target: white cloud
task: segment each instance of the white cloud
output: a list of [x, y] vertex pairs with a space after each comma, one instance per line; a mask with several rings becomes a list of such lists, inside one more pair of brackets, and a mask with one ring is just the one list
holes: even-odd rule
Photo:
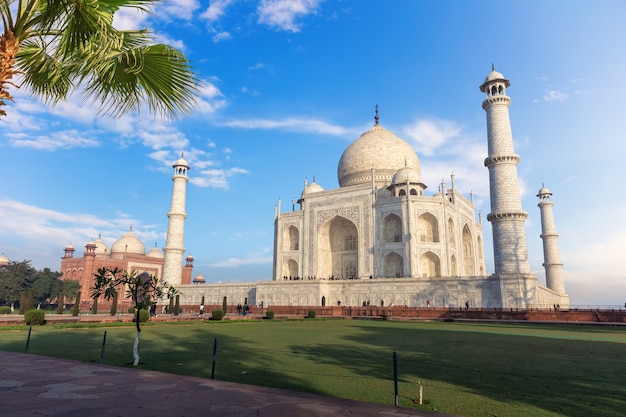
[[121, 30], [132, 30], [141, 29], [145, 27], [144, 22], [149, 18], [149, 14], [141, 11], [135, 8], [123, 8], [118, 11], [114, 14], [113, 24], [116, 29]]
[[203, 170], [198, 173], [197, 176], [190, 178], [190, 182], [195, 185], [201, 187], [220, 188], [225, 189], [229, 188], [227, 179], [237, 174], [248, 174], [249, 172], [242, 168], [234, 167], [236, 168], [224, 169], [215, 169]]
[[212, 23], [213, 22], [218, 21], [221, 17], [225, 15], [227, 7], [236, 1], [234, 0], [211, 0], [209, 6], [200, 16], [200, 18], [205, 19]]
[[261, 69], [265, 67], [265, 64], [261, 63], [256, 63], [255, 65], [248, 67], [248, 70], [257, 70]]
[[48, 151], [53, 151], [61, 149], [97, 147], [101, 145], [97, 140], [83, 136], [75, 130], [69, 130], [65, 131], [54, 132], [49, 135], [42, 135], [33, 137], [21, 134], [9, 139], [10, 145], [14, 147], [29, 148]]
[[169, 0], [166, 2], [159, 3], [159, 8], [157, 12], [155, 12], [158, 16], [163, 17], [168, 19], [175, 18], [186, 20], [190, 20], [193, 18], [193, 14], [200, 6], [199, 0]]
[[268, 250], [265, 250], [260, 253], [251, 253], [247, 254], [240, 258], [235, 258], [233, 257], [212, 263], [207, 266], [217, 268], [236, 268], [247, 265], [267, 265], [273, 263], [273, 257]]
[[553, 101], [565, 101], [568, 97], [568, 95], [557, 90], [550, 90], [545, 93], [543, 97], [544, 101], [552, 102]]
[[417, 120], [413, 123], [403, 127], [404, 136], [408, 142], [413, 144], [419, 154], [423, 154], [429, 156], [433, 155], [438, 149], [449, 142], [453, 138], [459, 135], [461, 130], [454, 122], [432, 119], [427, 120]]
[[258, 22], [280, 30], [295, 32], [300, 32], [300, 26], [295, 22], [296, 18], [308, 15], [314, 13], [321, 2], [320, 0], [261, 0], [257, 10], [259, 17]]
[[232, 35], [228, 32], [224, 31], [221, 31], [214, 35], [213, 35], [212, 39], [214, 43], [218, 43], [222, 41], [232, 39]]
[[280, 120], [258, 119], [237, 119], [221, 123], [225, 126], [236, 128], [249, 129], [282, 130], [293, 132], [324, 134], [338, 136], [353, 136], [358, 135], [355, 129], [350, 129], [340, 126], [330, 124], [319, 120], [300, 118], [287, 118]]
[[[86, 213], [66, 213], [34, 206], [26, 203], [9, 199], [0, 199], [0, 241], [4, 242], [2, 250], [11, 260], [36, 259], [35, 268], [49, 267], [54, 270], [58, 267], [63, 248], [59, 246], [72, 243], [79, 254], [83, 245], [95, 238], [101, 233], [103, 238], [109, 245], [127, 231], [129, 225], [140, 225], [139, 221], [123, 213], [117, 213], [117, 217], [105, 219]], [[151, 226], [141, 226], [142, 232], [138, 233], [141, 238], [158, 236]]]

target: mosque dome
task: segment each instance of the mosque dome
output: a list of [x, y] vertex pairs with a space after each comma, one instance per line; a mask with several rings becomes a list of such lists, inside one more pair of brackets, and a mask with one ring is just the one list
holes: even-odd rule
[[420, 174], [414, 169], [410, 167], [403, 167], [397, 171], [393, 177], [392, 181], [392, 185], [411, 183], [415, 184], [416, 183], [421, 183]]
[[345, 150], [338, 164], [338, 179], [340, 187], [362, 184], [372, 184], [372, 169], [374, 169], [374, 182], [379, 186], [389, 185], [394, 175], [400, 168], [407, 167], [413, 169], [419, 177], [420, 165], [417, 155], [413, 148], [406, 142], [376, 123], [370, 130], [364, 133]]
[[181, 156], [181, 157], [176, 160], [174, 164], [174, 166], [184, 166], [188, 168], [189, 168], [189, 166], [186, 160]]
[[68, 251], [74, 250], [74, 248], [72, 244], [70, 243], [64, 248], [67, 252]]
[[111, 248], [111, 252], [113, 255], [118, 254], [122, 254], [126, 253], [131, 254], [138, 254], [145, 255], [145, 247], [143, 243], [139, 240], [133, 232], [131, 228], [127, 233], [115, 242], [113, 244]]
[[324, 191], [324, 188], [314, 181], [309, 185], [307, 186], [305, 191], [302, 194], [304, 195], [306, 192], [307, 194], [312, 193]]
[[145, 255], [148, 257], [158, 258], [162, 259], [164, 258], [164, 254], [160, 251], [156, 245]]
[[0, 254], [0, 267], [1, 267], [9, 265], [10, 261], [9, 260], [4, 254]]
[[537, 197], [541, 198], [545, 198], [551, 196], [552, 194], [550, 190], [542, 184], [542, 186], [537, 195]]
[[194, 276], [193, 283], [205, 283], [205, 279], [202, 274], [198, 273], [195, 277]]
[[506, 78], [500, 72], [493, 70], [488, 74], [488, 75], [485, 80], [485, 82], [487, 82], [495, 80], [503, 80]]
[[108, 253], [109, 252], [109, 248], [101, 238], [100, 234], [98, 238], [94, 243], [96, 246], [95, 251], [96, 255], [104, 255]]

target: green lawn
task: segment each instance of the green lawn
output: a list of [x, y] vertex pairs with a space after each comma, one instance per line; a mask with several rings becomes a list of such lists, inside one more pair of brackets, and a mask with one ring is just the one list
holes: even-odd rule
[[[500, 324], [440, 323], [351, 320], [266, 321], [259, 322], [207, 322], [199, 324], [158, 324], [145, 326], [142, 332], [140, 368], [210, 378], [214, 339], [218, 339], [215, 379], [306, 391], [339, 397], [390, 404], [394, 403], [392, 352], [397, 351], [400, 405], [467, 416], [624, 416], [626, 408], [626, 328], [608, 327]], [[103, 333], [108, 332], [104, 363], [128, 367], [132, 360], [133, 327], [56, 329], [51, 326], [33, 327], [29, 353], [95, 362], [99, 362]], [[0, 329], [0, 349], [24, 352], [28, 330], [5, 330]], [[419, 381], [423, 386], [425, 404], [418, 407]]]

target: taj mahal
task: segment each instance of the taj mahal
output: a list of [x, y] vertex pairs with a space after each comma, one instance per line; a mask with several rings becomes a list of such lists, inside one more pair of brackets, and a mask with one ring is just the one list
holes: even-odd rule
[[[185, 197], [190, 165], [181, 157], [174, 165], [173, 188], [166, 243], [162, 254], [155, 247], [146, 255], [134, 236], [125, 235], [125, 244], [117, 242], [114, 258], [121, 262], [128, 257], [136, 268], [143, 266], [181, 291], [181, 304], [221, 304], [224, 297], [232, 304], [275, 306], [377, 305], [418, 307], [533, 308], [556, 305], [569, 307], [569, 297], [565, 292], [550, 190], [542, 186], [538, 193], [542, 232], [546, 284], [542, 285], [530, 270], [524, 225], [528, 213], [522, 209], [517, 167], [521, 158], [515, 153], [509, 115], [511, 100], [507, 94], [510, 81], [493, 68], [480, 87], [485, 96], [481, 106], [486, 112], [488, 153], [483, 163], [489, 173], [491, 212], [485, 217], [491, 225], [495, 273], [487, 275], [485, 258], [482, 216], [475, 213], [473, 193], [466, 197], [455, 188], [453, 174], [448, 185], [442, 180], [434, 193], [422, 182], [418, 155], [410, 145], [380, 124], [377, 108], [373, 126], [348, 146], [339, 159], [337, 173], [339, 188], [325, 189], [314, 180], [310, 184], [305, 180], [301, 196], [289, 211], [284, 212], [279, 201], [274, 211], [274, 250], [272, 279], [260, 282], [207, 284], [199, 273], [192, 281], [193, 257], [184, 258]], [[81, 261], [66, 250], [62, 270], [65, 279], [75, 279]], [[90, 241], [84, 255], [96, 259], [96, 244]], [[99, 248], [99, 257], [106, 263], [106, 248]], [[126, 253], [131, 248], [140, 247], [132, 256]], [[74, 276], [67, 266], [74, 265]]]

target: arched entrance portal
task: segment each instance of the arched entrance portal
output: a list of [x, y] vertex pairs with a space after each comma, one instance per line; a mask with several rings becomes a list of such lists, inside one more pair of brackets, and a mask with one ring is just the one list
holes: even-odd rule
[[356, 226], [350, 221], [342, 217], [337, 216], [327, 222], [319, 228], [318, 235], [317, 271], [320, 278], [325, 279], [349, 279], [358, 277], [358, 272], [357, 268], [358, 262], [358, 232]]

